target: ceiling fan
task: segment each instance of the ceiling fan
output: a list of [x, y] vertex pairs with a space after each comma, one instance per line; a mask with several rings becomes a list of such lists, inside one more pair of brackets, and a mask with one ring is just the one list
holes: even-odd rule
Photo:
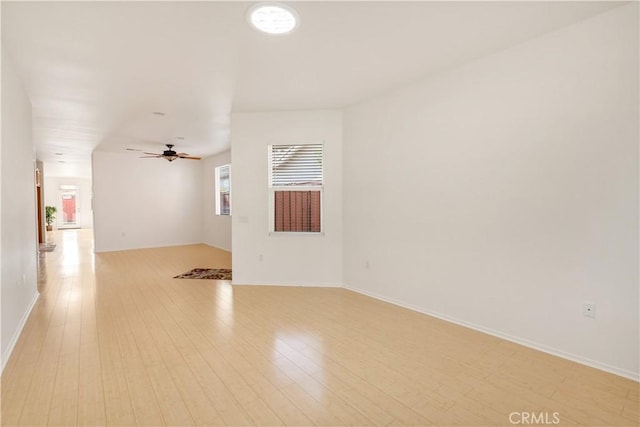
[[200, 160], [201, 157], [190, 156], [186, 153], [178, 153], [173, 150], [174, 144], [166, 144], [169, 150], [164, 150], [162, 154], [143, 152], [148, 156], [141, 156], [141, 158], [164, 158], [170, 162], [174, 161], [176, 159], [180, 158], [185, 159]]

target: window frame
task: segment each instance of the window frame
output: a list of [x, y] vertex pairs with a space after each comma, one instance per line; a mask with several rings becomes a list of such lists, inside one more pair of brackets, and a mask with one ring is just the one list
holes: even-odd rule
[[[268, 235], [273, 236], [290, 236], [294, 235], [309, 236], [324, 236], [325, 231], [324, 224], [324, 171], [325, 147], [324, 140], [320, 142], [296, 143], [273, 143], [268, 145], [267, 153], [268, 161]], [[321, 165], [322, 185], [289, 185], [281, 186], [273, 185], [273, 176], [272, 151], [274, 146], [302, 146], [305, 145], [322, 145], [322, 160]], [[276, 191], [318, 191], [320, 194], [320, 231], [275, 231], [275, 195]]]
[[[220, 216], [232, 216], [232, 200], [231, 177], [232, 177], [231, 164], [226, 164], [215, 167], [214, 184], [214, 207], [215, 215]], [[220, 184], [220, 179], [221, 173], [220, 173], [223, 168], [228, 168], [228, 174], [229, 188], [227, 192], [221, 191]], [[221, 197], [222, 194], [228, 194], [229, 202], [229, 213], [222, 212], [222, 208]]]

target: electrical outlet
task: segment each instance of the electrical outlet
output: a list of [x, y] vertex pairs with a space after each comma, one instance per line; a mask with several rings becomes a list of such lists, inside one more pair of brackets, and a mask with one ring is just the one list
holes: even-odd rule
[[366, 269], [370, 269], [370, 264], [369, 260], [366, 260], [365, 263], [365, 267]]
[[597, 317], [596, 316], [596, 307], [595, 303], [588, 302], [584, 302], [583, 305], [583, 316], [593, 318]]

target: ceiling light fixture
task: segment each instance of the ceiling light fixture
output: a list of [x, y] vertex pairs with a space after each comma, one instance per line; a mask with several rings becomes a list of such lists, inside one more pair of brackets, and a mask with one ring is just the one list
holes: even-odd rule
[[258, 3], [249, 9], [247, 17], [252, 26], [258, 30], [270, 34], [286, 34], [291, 32], [299, 26], [299, 16], [295, 10], [289, 6], [281, 3], [266, 2], [264, 3]]
[[164, 112], [160, 112], [156, 111], [157, 112], [152, 112], [153, 115], [161, 116], [165, 116], [165, 113]]

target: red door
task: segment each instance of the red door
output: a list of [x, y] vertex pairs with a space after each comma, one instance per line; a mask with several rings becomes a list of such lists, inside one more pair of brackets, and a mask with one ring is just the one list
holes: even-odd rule
[[63, 220], [63, 224], [76, 224], [76, 204], [75, 195], [71, 194], [62, 194]]

